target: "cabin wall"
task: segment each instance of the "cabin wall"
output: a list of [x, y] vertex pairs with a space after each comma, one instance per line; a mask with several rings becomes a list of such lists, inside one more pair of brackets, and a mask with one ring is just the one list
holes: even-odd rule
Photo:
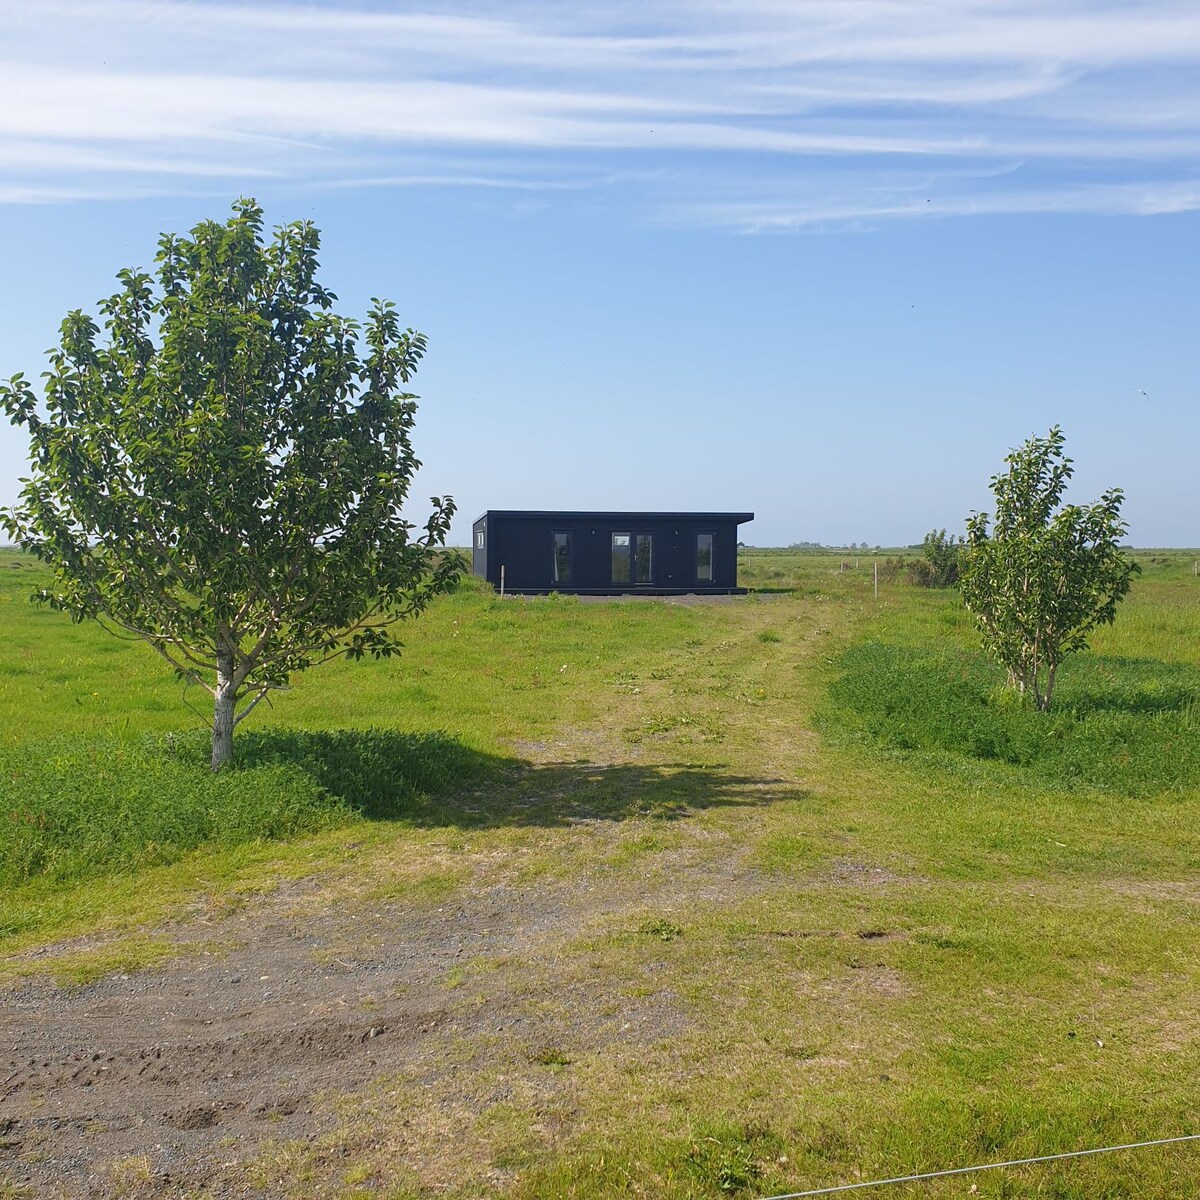
[[487, 557], [488, 549], [488, 519], [486, 515], [474, 523], [472, 531], [472, 574], [485, 579], [489, 578]]

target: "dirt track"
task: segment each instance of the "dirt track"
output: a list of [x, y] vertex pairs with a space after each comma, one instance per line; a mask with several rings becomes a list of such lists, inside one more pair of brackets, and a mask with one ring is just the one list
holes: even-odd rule
[[[495, 1167], [478, 1117], [505, 1108], [527, 1122], [536, 1146], [551, 1154], [572, 1119], [589, 1055], [602, 1050], [602, 1072], [637, 1066], [646, 1046], [670, 1042], [694, 1021], [656, 958], [663, 942], [642, 940], [646, 959], [618, 979], [593, 969], [578, 939], [637, 930], [646, 919], [686, 907], [733, 903], [763, 883], [744, 863], [756, 811], [805, 794], [795, 780], [645, 760], [639, 747], [613, 752], [608, 735], [582, 731], [566, 742], [515, 747], [536, 763], [535, 773], [460, 799], [466, 822], [486, 805], [498, 828], [544, 830], [524, 845], [571, 871], [523, 876], [503, 839], [449, 864], [469, 877], [447, 900], [369, 901], [362, 891], [338, 900], [325, 877], [288, 884], [227, 916], [205, 908], [165, 932], [183, 951], [168, 964], [65, 989], [40, 976], [0, 994], [0, 1200], [27, 1194], [39, 1197], [159, 1197], [324, 1196], [341, 1194], [351, 1165], [370, 1159], [409, 1174], [363, 1179], [367, 1195], [400, 1181], [436, 1192], [469, 1172], [483, 1194], [499, 1190], [518, 1167]], [[606, 869], [605, 857], [618, 845], [663, 828], [664, 820], [682, 832], [672, 848], [654, 852], [653, 868]], [[690, 814], [725, 805], [741, 811], [738, 840], [717, 827], [690, 830]], [[367, 852], [351, 869], [368, 875], [379, 867]], [[402, 836], [391, 852], [406, 861]]]
[[[166, 967], [107, 978], [83, 988], [63, 989], [44, 979], [7, 994], [0, 1028], [0, 1177], [42, 1196], [263, 1195], [271, 1183], [246, 1171], [264, 1143], [297, 1140], [311, 1144], [337, 1120], [328, 1097], [365, 1088], [375, 1079], [404, 1075], [431, 1084], [457, 1072], [458, 1099], [472, 1108], [495, 1097], [471, 1094], [472, 1078], [462, 1047], [564, 1045], [564, 1036], [580, 1049], [668, 1036], [682, 1019], [667, 996], [627, 1000], [604, 1014], [575, 981], [553, 978], [555, 945], [621, 900], [577, 883], [518, 890], [500, 885], [455, 903], [295, 917], [296, 892], [282, 891], [216, 927], [202, 922], [175, 932], [198, 949]], [[488, 973], [486, 1003], [473, 985], [470, 999], [446, 987], [446, 977], [457, 965], [500, 954], [510, 967]], [[522, 996], [520, 982], [535, 973], [568, 1011], [567, 1030]], [[237, 947], [225, 952], [205, 948], [215, 936]]]

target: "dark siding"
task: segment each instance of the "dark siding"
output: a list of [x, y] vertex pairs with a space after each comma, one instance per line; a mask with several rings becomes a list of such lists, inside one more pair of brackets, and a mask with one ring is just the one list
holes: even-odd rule
[[[472, 531], [472, 574], [485, 579], [489, 577], [487, 560], [488, 542], [488, 515], [486, 513], [474, 523]], [[480, 547], [479, 543], [481, 533], [484, 541], [484, 546]]]
[[[473, 571], [500, 589], [502, 566], [506, 591], [520, 592], [681, 593], [705, 591], [728, 592], [737, 590], [737, 531], [740, 522], [752, 519], [752, 514], [641, 513], [514, 513], [489, 511], [474, 524], [473, 534], [483, 530], [487, 547], [482, 551], [473, 544]], [[653, 541], [651, 582], [614, 583], [612, 576], [612, 534], [651, 534]], [[567, 532], [571, 538], [571, 582], [554, 582], [554, 534]], [[696, 534], [714, 534], [712, 581], [697, 579]]]

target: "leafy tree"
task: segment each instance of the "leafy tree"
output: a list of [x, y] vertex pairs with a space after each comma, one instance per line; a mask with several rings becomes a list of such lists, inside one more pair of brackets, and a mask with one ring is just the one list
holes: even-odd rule
[[924, 570], [909, 575], [912, 581], [924, 586], [941, 588], [952, 587], [958, 582], [960, 571], [960, 557], [963, 546], [963, 539], [948, 535], [945, 529], [931, 531], [925, 536], [922, 546], [924, 561], [919, 564]]
[[227, 222], [203, 221], [186, 236], [162, 236], [154, 274], [122, 270], [119, 291], [100, 304], [105, 333], [79, 309], [65, 317], [39, 402], [30, 383], [19, 373], [0, 386], [0, 404], [30, 435], [32, 468], [17, 505], [2, 515], [13, 540], [53, 567], [53, 584], [35, 597], [79, 620], [94, 617], [113, 632], [145, 640], [186, 679], [213, 695], [212, 764], [215, 770], [230, 760], [235, 726], [295, 672], [336, 657], [389, 656], [399, 651], [392, 626], [452, 586], [462, 565], [442, 547], [455, 507], [450, 497], [432, 498], [432, 513], [419, 532], [400, 512], [419, 464], [410, 442], [416, 398], [404, 390], [426, 348], [424, 335], [400, 327], [392, 303], [376, 301], [362, 324], [333, 313], [334, 295], [316, 281], [319, 232], [309, 221], [288, 224], [264, 239], [262, 211], [253, 200], [241, 200]]
[[1092, 505], [1059, 505], [1073, 471], [1072, 460], [1064, 456], [1065, 437], [1056, 425], [1046, 438], [1033, 437], [1007, 456], [1008, 469], [990, 480], [997, 510], [992, 524], [987, 513], [973, 513], [967, 524], [967, 544], [961, 567], [960, 590], [982, 633], [985, 647], [1008, 672], [1009, 683], [1043, 710], [1050, 706], [1058, 666], [1067, 655], [1086, 648], [1089, 634], [1099, 625], [1111, 623], [1139, 568], [1124, 558], [1119, 545], [1127, 527], [1120, 514], [1124, 493], [1113, 487]]

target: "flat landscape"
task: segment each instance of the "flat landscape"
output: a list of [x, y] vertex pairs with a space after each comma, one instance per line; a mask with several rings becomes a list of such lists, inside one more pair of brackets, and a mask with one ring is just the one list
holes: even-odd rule
[[[1039, 715], [1008, 701], [956, 592], [917, 588], [885, 570], [875, 597], [871, 555], [745, 551], [740, 573], [752, 594], [720, 602], [496, 598], [469, 581], [405, 630], [400, 660], [327, 665], [260, 709], [239, 729], [239, 765], [214, 778], [205, 766], [205, 697], [185, 690], [150, 650], [28, 603], [42, 568], [14, 552], [0, 552], [0, 1197], [571, 1197], [749, 1197], [1200, 1132], [1200, 942], [1200, 585], [1193, 551], [1137, 551], [1142, 572], [1113, 624], [1064, 667], [1052, 711]], [[896, 1197], [1176, 1198], [1200, 1187], [1199, 1142], [861, 1192]]]

